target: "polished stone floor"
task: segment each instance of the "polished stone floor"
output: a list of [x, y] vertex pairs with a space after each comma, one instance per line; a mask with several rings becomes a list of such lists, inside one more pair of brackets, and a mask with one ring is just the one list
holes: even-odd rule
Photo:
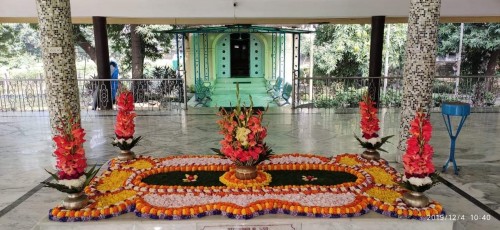
[[[0, 229], [30, 229], [47, 214], [48, 210], [63, 199], [63, 194], [46, 188], [39, 189], [35, 188], [42, 181], [49, 177], [44, 168], [50, 169], [54, 161], [51, 155], [53, 149], [51, 140], [47, 113], [0, 113], [0, 188]], [[330, 156], [346, 152], [353, 153], [361, 151], [352, 135], [359, 132], [359, 115], [350, 111], [310, 110], [300, 110], [292, 111], [286, 108], [271, 108], [265, 117], [269, 132], [267, 141], [277, 153], [312, 153]], [[454, 175], [451, 169], [441, 175], [456, 186], [495, 211], [500, 212], [500, 138], [500, 113], [473, 113], [467, 120], [457, 142], [456, 157], [460, 167], [460, 175]], [[187, 154], [211, 154], [209, 148], [217, 147], [220, 137], [217, 133], [215, 108], [198, 108], [185, 111], [179, 110], [156, 112], [141, 111], [136, 120], [137, 125], [136, 133], [144, 137], [143, 143], [134, 149], [136, 153], [160, 157], [168, 155]], [[82, 123], [87, 133], [85, 147], [90, 164], [97, 163], [104, 163], [116, 154], [117, 150], [110, 143], [113, 132], [114, 117], [112, 112], [98, 111], [82, 112]], [[480, 218], [487, 213], [444, 184], [440, 184], [428, 191], [428, 195], [442, 203], [449, 214], [464, 216], [460, 223], [467, 229], [497, 229], [499, 222], [493, 217], [488, 221]], [[433, 112], [431, 119], [434, 129], [432, 143], [435, 149], [434, 161], [438, 170], [446, 160], [449, 150], [449, 138], [440, 114]], [[397, 135], [399, 124], [399, 111], [381, 111], [380, 117], [383, 122], [382, 135]], [[385, 159], [395, 162], [397, 138], [385, 147], [389, 152], [382, 154]], [[472, 220], [472, 215], [478, 215], [479, 220]], [[22, 202], [13, 208], [12, 202]], [[401, 168], [397, 163], [393, 163], [394, 167]]]

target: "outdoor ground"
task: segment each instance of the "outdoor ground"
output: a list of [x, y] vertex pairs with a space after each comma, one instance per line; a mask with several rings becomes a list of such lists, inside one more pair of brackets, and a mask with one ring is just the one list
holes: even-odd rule
[[[47, 214], [49, 209], [62, 200], [64, 195], [57, 191], [40, 187], [39, 182], [46, 180], [49, 176], [43, 169], [50, 169], [54, 161], [51, 155], [53, 150], [50, 135], [48, 114], [36, 112], [14, 113], [0, 113], [0, 184], [0, 229], [30, 229]], [[440, 184], [427, 192], [431, 197], [442, 203], [448, 214], [463, 216], [464, 220], [459, 221], [468, 229], [496, 229], [499, 223], [492, 215], [490, 220], [482, 220], [483, 215], [488, 215], [484, 210], [461, 195], [457, 191], [463, 191], [498, 213], [500, 209], [500, 196], [498, 192], [500, 184], [500, 144], [498, 137], [500, 133], [500, 117], [498, 113], [473, 113], [467, 120], [457, 143], [457, 160], [461, 168], [460, 175], [454, 176], [451, 169], [440, 175], [453, 185]], [[263, 121], [268, 124], [269, 134], [266, 140], [276, 153], [313, 153], [328, 156], [344, 153], [358, 153], [362, 151], [352, 135], [359, 132], [359, 115], [355, 113], [338, 114], [328, 110], [297, 110], [293, 112], [286, 108], [271, 108]], [[136, 153], [158, 157], [185, 154], [212, 154], [209, 149], [218, 147], [218, 142], [222, 136], [218, 135], [216, 108], [191, 108], [187, 112], [180, 110], [157, 112], [141, 112], [136, 119], [136, 133], [144, 138], [140, 145], [134, 149]], [[82, 124], [87, 133], [85, 147], [89, 163], [104, 163], [119, 152], [110, 143], [113, 132], [114, 112], [82, 112]], [[431, 119], [434, 129], [432, 141], [435, 151], [434, 161], [438, 170], [447, 158], [449, 150], [449, 139], [440, 113], [433, 113]], [[382, 135], [397, 135], [399, 124], [399, 111], [381, 111], [380, 118], [383, 123]], [[397, 136], [386, 147], [389, 153], [381, 153], [385, 159], [394, 162], [396, 158]], [[400, 168], [397, 164], [393, 163], [396, 168]], [[455, 185], [458, 189], [450, 189]], [[471, 220], [477, 216], [479, 220]]]

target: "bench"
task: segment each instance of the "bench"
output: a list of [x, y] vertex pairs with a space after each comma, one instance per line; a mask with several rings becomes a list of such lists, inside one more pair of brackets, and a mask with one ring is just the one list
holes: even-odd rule
[[292, 85], [288, 84], [290, 83], [285, 83], [285, 84], [282, 91], [281, 98], [285, 101], [282, 105], [281, 103], [280, 106], [287, 105], [285, 104], [290, 104], [289, 100], [291, 96], [292, 90]]
[[[269, 80], [267, 83], [267, 87], [266, 85], [267, 92], [272, 94], [277, 91], [281, 91], [282, 84], [283, 82], [283, 78], [279, 77], [275, 80]], [[274, 84], [270, 83], [274, 81]]]
[[212, 92], [211, 82], [202, 82], [200, 81], [195, 84], [195, 101], [198, 103], [194, 106], [200, 105], [207, 106], [206, 103], [211, 100]]

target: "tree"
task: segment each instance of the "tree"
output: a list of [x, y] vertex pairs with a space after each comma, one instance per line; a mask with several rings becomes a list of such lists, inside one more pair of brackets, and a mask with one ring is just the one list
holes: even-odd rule
[[[171, 47], [170, 44], [172, 37], [170, 34], [158, 33], [156, 31], [171, 29], [171, 26], [161, 25], [110, 25], [108, 31], [111, 41], [110, 43], [113, 50], [123, 54], [124, 56], [121, 61], [122, 70], [132, 70], [132, 79], [143, 79], [144, 67], [144, 60], [146, 57], [152, 60], [155, 60], [162, 57], [162, 53], [168, 53]], [[147, 82], [134, 82], [132, 86], [134, 94], [134, 101], [141, 101], [144, 97], [144, 90], [147, 86]]]
[[73, 27], [73, 35], [75, 40], [75, 44], [79, 46], [88, 56], [95, 64], [96, 61], [96, 54], [94, 41], [93, 32], [93, 27], [92, 25], [82, 24], [74, 24]]
[[[314, 70], [317, 75], [331, 75], [345, 77], [356, 75], [359, 76], [368, 74], [368, 68], [370, 29], [370, 25], [321, 25], [316, 29], [315, 52], [315, 65]], [[344, 68], [347, 64], [348, 68]], [[336, 68], [341, 66], [343, 68]]]
[[[384, 54], [383, 60], [385, 60], [385, 55], [389, 55], [389, 76], [402, 76], [402, 72], [404, 64], [405, 58], [405, 46], [406, 42], [408, 25], [406, 23], [402, 24], [390, 24], [390, 36], [388, 46], [385, 40], [385, 34], [384, 36], [384, 49], [383, 56]], [[385, 33], [389, 33], [388, 32], [387, 26], [385, 32]]]
[[[168, 34], [159, 33], [155, 33], [155, 31], [171, 29], [169, 25], [107, 25], [108, 36], [111, 52], [118, 56], [124, 56], [120, 63], [120, 68], [124, 71], [132, 70], [132, 78], [137, 79], [143, 78], [144, 66], [144, 58], [154, 60], [161, 58], [162, 54], [170, 51], [170, 43], [172, 36]], [[92, 61], [96, 61], [96, 56], [92, 25], [78, 24], [73, 27], [75, 42], [88, 56]]]
[[[500, 53], [500, 24], [496, 23], [477, 23], [473, 24], [464, 24], [463, 46], [461, 71], [460, 75], [495, 75], [496, 71], [495, 68], [497, 65]], [[458, 53], [460, 30], [460, 24], [442, 24], [439, 29], [439, 45], [438, 53], [443, 56], [450, 53]]]
[[[472, 24], [464, 24], [463, 45], [461, 69], [460, 75], [480, 75], [493, 76], [498, 74], [498, 65], [500, 57], [500, 24], [496, 23], [476, 23]], [[450, 53], [458, 53], [460, 30], [460, 24], [441, 24], [439, 31], [439, 46], [438, 53], [443, 56]], [[473, 105], [478, 106], [484, 105], [485, 93], [491, 92], [493, 87], [493, 78], [479, 79], [475, 79], [474, 85]]]
[[20, 75], [15, 73], [9, 77], [21, 77], [25, 78], [34, 77], [38, 77], [39, 73], [31, 68], [33, 64], [39, 61], [41, 57], [41, 50], [40, 46], [39, 33], [28, 24], [2, 24], [0, 27], [0, 63], [8, 69], [21, 69], [26, 71]]
[[1, 25], [0, 23], [0, 53], [3, 53], [0, 57], [0, 62], [1, 64], [5, 64], [7, 63], [9, 58], [13, 56], [19, 51], [14, 48], [16, 48], [14, 44], [19, 33], [20, 32], [13, 27], [14, 26], [8, 25]]
[[3, 53], [5, 53], [9, 51], [11, 47], [8, 45], [14, 40], [17, 35], [18, 31], [15, 30], [12, 26], [4, 25], [0, 24], [0, 51]]
[[[316, 29], [315, 51], [315, 72], [318, 75], [330, 75], [343, 77], [356, 76], [367, 76], [368, 72], [371, 26], [369, 25], [321, 25]], [[390, 45], [387, 47], [384, 41], [384, 48], [388, 51], [384, 51], [383, 55], [389, 55], [389, 66], [390, 72], [394, 75], [399, 75], [404, 63], [404, 47], [406, 39], [407, 28], [407, 24], [391, 24]]]
[[161, 58], [163, 53], [168, 53], [171, 47], [170, 42], [171, 44], [172, 35], [163, 33], [157, 33], [156, 31], [171, 29], [171, 27], [167, 25], [108, 25], [108, 33], [110, 40], [110, 47], [116, 52], [124, 54], [121, 65], [123, 70], [132, 70], [132, 79], [138, 79], [143, 78], [144, 64], [144, 59], [147, 58], [154, 60]]

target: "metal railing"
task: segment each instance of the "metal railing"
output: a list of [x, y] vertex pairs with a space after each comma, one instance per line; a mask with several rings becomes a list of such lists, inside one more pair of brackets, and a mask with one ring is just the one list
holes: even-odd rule
[[[163, 110], [182, 109], [186, 108], [187, 103], [184, 96], [184, 85], [182, 79], [122, 79], [118, 80], [100, 79], [78, 79], [78, 87], [80, 99], [80, 105], [82, 110], [98, 110], [102, 108], [111, 100], [110, 96], [111, 84], [115, 84], [117, 88], [124, 86], [133, 92], [136, 110]], [[46, 94], [47, 90], [43, 79], [25, 79], [21, 80], [7, 79], [5, 80], [0, 80], [0, 112], [8, 112], [43, 111], [47, 110]], [[117, 109], [113, 102], [113, 109]]]
[[[356, 108], [363, 92], [367, 90], [370, 82], [367, 77], [315, 77], [315, 78], [298, 78], [296, 82], [301, 82], [295, 86], [294, 106], [298, 108], [304, 107], [327, 108]], [[455, 100], [469, 103], [474, 107], [486, 108], [487, 107], [500, 106], [500, 76], [463, 76], [453, 77], [438, 77], [434, 79], [432, 91], [433, 99], [432, 106], [439, 107], [443, 101]], [[148, 110], [155, 111], [179, 109], [187, 108], [187, 102], [184, 95], [185, 88], [182, 79], [174, 78], [172, 79], [124, 79], [116, 80], [119, 86], [125, 86], [133, 92], [137, 110]], [[21, 80], [7, 79], [0, 81], [0, 112], [14, 111], [18, 112], [33, 111], [43, 111], [47, 110], [45, 81], [41, 79], [25, 79]], [[103, 108], [111, 99], [109, 86], [112, 80], [92, 79], [78, 79], [78, 87], [82, 111]], [[380, 77], [380, 104], [384, 107], [400, 107], [403, 93], [403, 84], [402, 77]], [[311, 88], [309, 84], [311, 79], [313, 83]]]
[[[295, 88], [298, 92], [295, 103], [296, 107], [335, 108], [353, 108], [357, 107], [363, 93], [368, 89], [370, 82], [367, 77], [316, 77], [312, 78], [298, 78], [298, 87]], [[443, 101], [460, 101], [468, 103], [475, 107], [491, 107], [500, 105], [500, 76], [457, 76], [443, 77], [439, 76], [434, 78], [432, 90], [432, 107], [439, 107]], [[380, 83], [380, 104], [384, 107], [400, 107], [403, 94], [403, 77], [379, 77]], [[314, 84], [310, 87], [311, 79]]]

